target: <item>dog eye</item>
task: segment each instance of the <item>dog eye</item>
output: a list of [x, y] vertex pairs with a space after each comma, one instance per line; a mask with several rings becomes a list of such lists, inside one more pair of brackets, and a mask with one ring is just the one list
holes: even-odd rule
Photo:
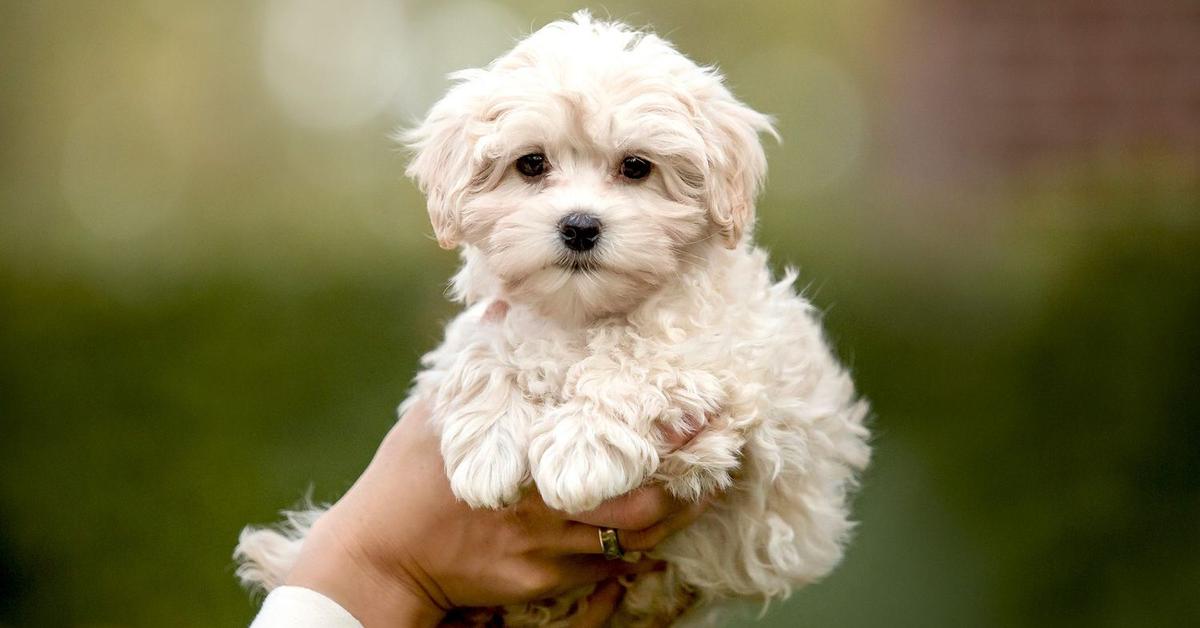
[[629, 179], [636, 180], [644, 178], [650, 173], [652, 166], [650, 162], [639, 157], [631, 156], [625, 158], [621, 165], [620, 171], [621, 175]]
[[515, 164], [518, 171], [523, 175], [530, 178], [539, 176], [545, 173], [546, 163], [545, 155], [540, 153], [533, 153], [518, 158]]

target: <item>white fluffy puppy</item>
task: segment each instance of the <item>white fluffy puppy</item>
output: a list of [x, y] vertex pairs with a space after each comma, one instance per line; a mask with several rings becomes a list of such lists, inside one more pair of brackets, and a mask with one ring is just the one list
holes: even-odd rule
[[[444, 248], [462, 247], [463, 266], [453, 281], [454, 294], [469, 306], [448, 327], [444, 344], [427, 355], [411, 398], [429, 401], [453, 492], [472, 506], [494, 508], [513, 502], [532, 480], [548, 505], [570, 512], [586, 510], [648, 482], [662, 482], [675, 494], [694, 501], [724, 489], [725, 495], [705, 516], [652, 552], [670, 565], [666, 572], [643, 575], [631, 584], [616, 620], [617, 625], [658, 625], [678, 619], [688, 609], [731, 597], [776, 598], [829, 572], [839, 560], [849, 529], [847, 494], [869, 457], [864, 402], [857, 399], [851, 379], [830, 352], [812, 306], [792, 290], [793, 274], [774, 282], [764, 252], [750, 245], [755, 199], [767, 170], [759, 133], [775, 134], [768, 118], [735, 100], [714, 68], [699, 67], [661, 38], [579, 13], [537, 31], [486, 68], [458, 72], [455, 86], [404, 139], [416, 154], [408, 170], [426, 194], [435, 235]], [[293, 540], [260, 530], [243, 538], [244, 575], [261, 582], [277, 582], [289, 566], [278, 550]], [[569, 602], [507, 609], [507, 624], [560, 623], [574, 610]], [[682, 431], [694, 434], [684, 447], [672, 452], [666, 435]]]

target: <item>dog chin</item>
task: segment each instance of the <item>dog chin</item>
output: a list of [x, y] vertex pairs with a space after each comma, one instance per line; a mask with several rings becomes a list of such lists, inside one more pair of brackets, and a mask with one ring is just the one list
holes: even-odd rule
[[583, 324], [604, 317], [626, 313], [634, 308], [658, 286], [649, 277], [621, 272], [589, 258], [579, 258], [565, 261], [549, 266], [519, 280], [506, 283], [506, 293], [515, 302], [530, 305], [544, 317]]

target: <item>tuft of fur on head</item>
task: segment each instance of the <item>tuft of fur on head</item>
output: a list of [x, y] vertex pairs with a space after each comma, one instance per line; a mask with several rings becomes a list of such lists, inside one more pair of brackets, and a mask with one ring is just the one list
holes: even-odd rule
[[[464, 269], [456, 280], [456, 292], [465, 299], [486, 295], [531, 305], [545, 316], [583, 320], [626, 312], [678, 275], [683, 266], [704, 262], [713, 246], [737, 247], [753, 227], [755, 199], [766, 175], [766, 161], [759, 133], [776, 135], [769, 118], [744, 105], [728, 91], [717, 68], [698, 66], [660, 37], [617, 23], [594, 20], [587, 11], [579, 11], [569, 20], [554, 22], [534, 33], [485, 68], [460, 71], [451, 75], [455, 84], [419, 124], [398, 137], [414, 154], [407, 171], [427, 196], [429, 215], [439, 244], [445, 248], [463, 247]], [[590, 213], [603, 222], [604, 232], [595, 250], [582, 258], [562, 248], [557, 232], [559, 221], [570, 212]], [[545, 154], [547, 173], [533, 181], [513, 167], [518, 158], [531, 153]], [[634, 155], [652, 163], [651, 175], [636, 181], [621, 177], [621, 161]]]

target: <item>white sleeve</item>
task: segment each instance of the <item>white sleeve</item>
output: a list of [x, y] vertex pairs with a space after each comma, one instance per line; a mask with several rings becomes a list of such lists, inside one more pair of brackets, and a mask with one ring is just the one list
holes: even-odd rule
[[259, 613], [251, 624], [251, 628], [363, 628], [362, 624], [336, 602], [320, 593], [306, 588], [294, 586], [280, 586], [271, 591], [264, 601]]

